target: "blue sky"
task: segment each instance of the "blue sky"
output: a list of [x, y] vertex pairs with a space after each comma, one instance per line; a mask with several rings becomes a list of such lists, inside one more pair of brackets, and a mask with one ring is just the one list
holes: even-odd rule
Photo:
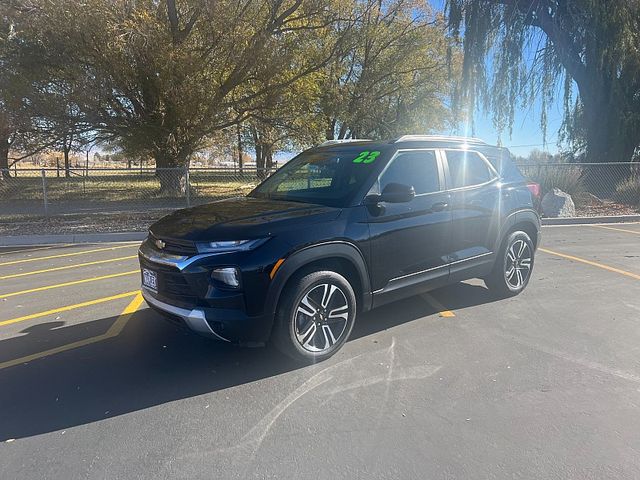
[[[531, 108], [517, 109], [511, 136], [507, 130], [501, 134], [501, 144], [506, 147], [515, 155], [527, 156], [532, 149], [544, 150], [553, 153], [557, 153], [557, 134], [562, 122], [562, 106], [560, 100], [548, 110], [546, 141], [546, 145], [543, 145], [544, 136], [540, 124], [541, 103], [537, 102]], [[491, 121], [491, 115], [480, 112], [475, 112], [475, 131], [473, 135], [493, 144], [497, 144], [499, 136]], [[460, 126], [459, 131], [443, 132], [449, 134], [465, 134], [464, 126]], [[471, 137], [471, 132], [466, 133]]]
[[[547, 124], [546, 145], [543, 145], [544, 136], [540, 126], [541, 101], [537, 101], [533, 106], [525, 108], [517, 108], [511, 138], [507, 132], [503, 132], [501, 139], [502, 145], [509, 148], [512, 154], [526, 156], [535, 148], [553, 153], [557, 153], [557, 134], [562, 122], [562, 98], [560, 94], [555, 104], [551, 105], [547, 113]], [[494, 144], [498, 142], [499, 135], [492, 123], [490, 114], [485, 114], [481, 112], [475, 112], [475, 131], [473, 135], [483, 139], [489, 143]], [[436, 11], [440, 11], [444, 9], [445, 0], [428, 0]], [[459, 131], [441, 132], [448, 134], [465, 134], [464, 126], [460, 126]], [[466, 134], [471, 135], [471, 131]]]

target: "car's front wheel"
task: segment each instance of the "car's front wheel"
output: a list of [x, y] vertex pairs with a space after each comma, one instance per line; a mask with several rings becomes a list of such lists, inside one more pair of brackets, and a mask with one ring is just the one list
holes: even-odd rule
[[295, 277], [287, 283], [278, 306], [272, 339], [276, 347], [284, 353], [298, 361], [309, 362], [317, 362], [327, 359], [337, 352], [348, 339], [356, 319], [356, 299], [352, 286], [342, 275], [332, 271], [317, 271]]
[[532, 273], [534, 262], [534, 247], [530, 237], [525, 231], [514, 231], [504, 241], [491, 274], [484, 279], [486, 285], [491, 291], [500, 296], [513, 296], [518, 294], [524, 290], [528, 283]]

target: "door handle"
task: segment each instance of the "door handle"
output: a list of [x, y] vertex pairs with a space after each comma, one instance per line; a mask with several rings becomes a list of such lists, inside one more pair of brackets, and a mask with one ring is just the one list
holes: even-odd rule
[[432, 205], [431, 210], [434, 212], [439, 212], [444, 210], [448, 208], [449, 206], [450, 205], [446, 202], [437, 202]]

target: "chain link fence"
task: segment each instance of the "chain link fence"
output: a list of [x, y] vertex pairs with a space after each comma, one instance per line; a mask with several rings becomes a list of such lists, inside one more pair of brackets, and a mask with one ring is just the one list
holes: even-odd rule
[[554, 188], [558, 188], [571, 196], [576, 206], [577, 215], [582, 216], [624, 214], [632, 214], [640, 212], [640, 163], [615, 163], [560, 163], [526, 164], [518, 165], [522, 173], [527, 179], [540, 184], [543, 196]]
[[146, 212], [150, 210], [170, 210], [187, 207], [229, 197], [245, 195], [273, 171], [245, 168], [241, 171], [230, 168], [220, 168], [114, 169], [55, 169], [30, 169], [12, 170], [8, 176], [5, 171], [0, 179], [0, 201], [2, 205], [0, 216], [52, 216], [68, 214], [118, 212]]
[[[86, 170], [72, 168], [67, 172], [63, 169], [17, 169], [0, 173], [0, 222], [24, 221], [36, 217], [54, 218], [69, 215], [122, 213], [156, 218], [169, 211], [229, 197], [244, 195], [272, 172], [249, 167], [242, 170], [226, 168], [123, 169], [103, 168]], [[518, 166], [526, 178], [541, 185], [543, 195], [554, 188], [558, 188], [571, 195], [576, 205], [578, 216], [638, 213], [640, 206], [640, 163], [603, 163], [589, 164], [567, 163], [523, 164]]]

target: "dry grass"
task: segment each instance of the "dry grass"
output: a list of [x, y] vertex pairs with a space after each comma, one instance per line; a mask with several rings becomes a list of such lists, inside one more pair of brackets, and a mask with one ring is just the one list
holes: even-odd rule
[[[110, 175], [93, 175], [89, 177], [53, 178], [46, 178], [47, 197], [51, 201], [85, 200], [93, 202], [121, 202], [184, 197], [183, 193], [171, 195], [161, 191], [158, 179], [151, 175], [115, 175], [110, 171]], [[191, 195], [196, 197], [209, 198], [218, 198], [246, 194], [254, 188], [257, 181], [249, 179], [237, 179], [211, 175], [200, 175], [196, 174], [191, 176]], [[43, 190], [42, 179], [37, 177], [18, 177], [0, 181], [0, 198], [8, 200], [31, 200], [43, 198]]]
[[634, 206], [640, 206], [640, 177], [636, 174], [620, 182], [616, 187], [615, 199], [620, 202]]

